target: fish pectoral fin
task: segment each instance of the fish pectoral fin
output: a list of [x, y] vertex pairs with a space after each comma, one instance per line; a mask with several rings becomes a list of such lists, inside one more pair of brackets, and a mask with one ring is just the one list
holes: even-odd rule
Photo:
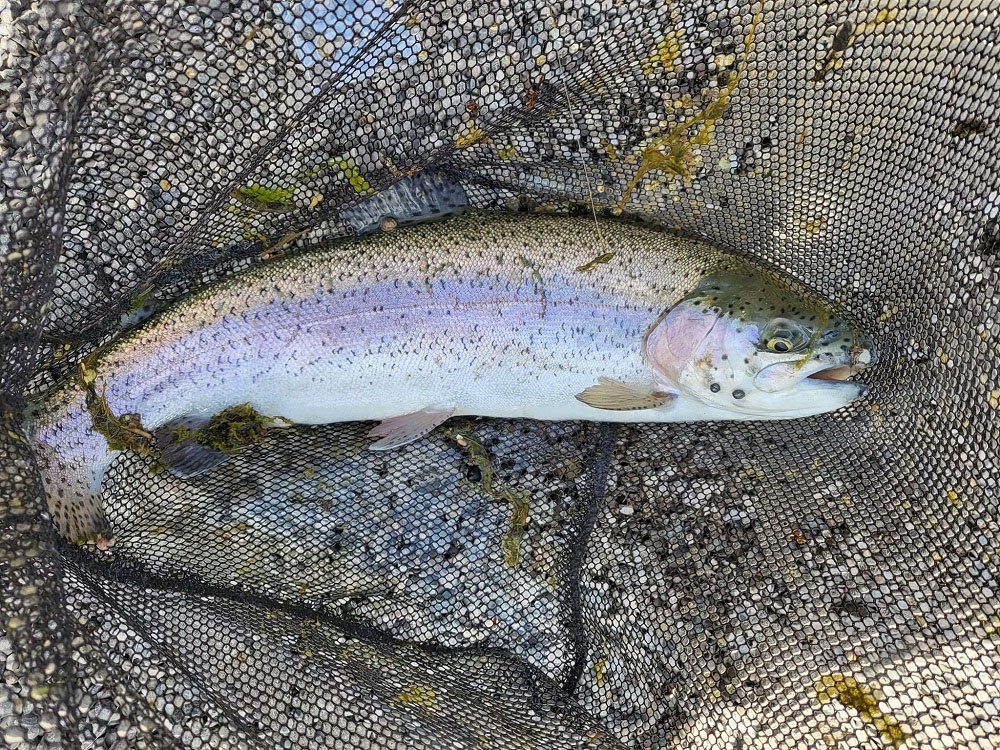
[[600, 376], [598, 384], [589, 387], [575, 395], [578, 400], [597, 409], [627, 411], [657, 408], [669, 403], [676, 398], [676, 394], [657, 390], [652, 383], [632, 384]]
[[367, 447], [373, 450], [388, 450], [408, 444], [426, 435], [454, 414], [455, 408], [448, 409], [426, 409], [408, 414], [387, 418], [383, 420], [368, 433], [368, 437], [376, 437], [381, 438]]
[[167, 471], [181, 478], [190, 478], [204, 473], [226, 461], [230, 455], [200, 443], [196, 439], [200, 429], [208, 423], [207, 419], [195, 417], [183, 417], [165, 423], [153, 431], [154, 439], [160, 452], [160, 459]]

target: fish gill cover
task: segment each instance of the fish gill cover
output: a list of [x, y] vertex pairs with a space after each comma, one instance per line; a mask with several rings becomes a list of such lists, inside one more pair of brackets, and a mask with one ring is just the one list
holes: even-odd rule
[[[0, 342], [3, 429], [0, 433], [0, 730], [7, 747], [834, 748], [992, 747], [1000, 743], [997, 710], [1000, 363], [997, 284], [1000, 210], [996, 7], [990, 0], [915, 2], [446, 2], [33, 1], [0, 5]], [[776, 264], [845, 306], [875, 335], [882, 360], [867, 376], [873, 396], [838, 413], [787, 423], [628, 425], [479, 420], [386, 454], [365, 451], [367, 424], [277, 429], [210, 473], [187, 479], [149, 471], [150, 457], [123, 451], [104, 480], [105, 509], [119, 536], [108, 551], [70, 546], [53, 534], [33, 457], [22, 432], [22, 404], [69, 376], [136, 310], [164, 305], [200, 284], [353, 231], [351, 207], [432, 166], [458, 181], [475, 208], [588, 214], [599, 226], [621, 215], [643, 219]], [[109, 429], [134, 438], [143, 427], [103, 409]], [[605, 252], [574, 272], [600, 275], [616, 258]]]

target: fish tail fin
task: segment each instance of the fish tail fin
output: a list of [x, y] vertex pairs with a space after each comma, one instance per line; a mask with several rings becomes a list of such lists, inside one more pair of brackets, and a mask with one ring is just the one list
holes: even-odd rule
[[78, 457], [62, 455], [46, 446], [37, 446], [41, 449], [36, 451], [36, 459], [41, 473], [50, 515], [57, 532], [68, 541], [78, 544], [93, 542], [99, 547], [106, 548], [114, 541], [103, 507], [101, 488], [101, 481], [107, 465], [102, 462], [79, 461]]
[[105, 438], [91, 429], [91, 421], [82, 390], [72, 387], [60, 392], [40, 409], [28, 414], [27, 437], [32, 447], [46, 496], [49, 513], [56, 531], [71, 543], [95, 543], [104, 550], [114, 542], [102, 503], [101, 482], [113, 456]]
[[460, 183], [437, 170], [430, 170], [405, 177], [376, 195], [362, 199], [358, 204], [343, 212], [342, 216], [358, 235], [367, 234], [391, 224], [395, 226], [433, 221], [458, 212], [469, 206], [468, 196]]

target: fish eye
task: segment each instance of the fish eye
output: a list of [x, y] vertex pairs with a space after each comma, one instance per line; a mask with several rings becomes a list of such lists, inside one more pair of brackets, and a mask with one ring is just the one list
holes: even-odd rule
[[778, 353], [787, 353], [804, 349], [809, 343], [810, 337], [807, 331], [797, 324], [782, 318], [774, 320], [767, 326], [761, 339], [761, 348]]

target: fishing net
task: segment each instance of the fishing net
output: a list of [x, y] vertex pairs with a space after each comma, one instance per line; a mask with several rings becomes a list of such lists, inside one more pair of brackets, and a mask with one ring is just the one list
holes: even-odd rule
[[[0, 240], [2, 248], [0, 491], [2, 603], [0, 727], [6, 746], [109, 748], [990, 748], [1000, 745], [998, 638], [1000, 327], [998, 323], [1000, 17], [992, 0], [764, 0], [473, 2], [15, 0], [0, 4]], [[479, 208], [588, 214], [599, 223], [633, 215], [773, 262], [847, 306], [876, 337], [881, 362], [865, 374], [871, 395], [835, 414], [789, 422], [610, 426], [479, 419], [456, 423], [396, 452], [362, 451], [367, 424], [281, 429], [217, 470], [188, 481], [151, 473], [144, 457], [121, 453], [104, 481], [105, 508], [119, 542], [107, 552], [68, 544], [54, 533], [20, 415], [26, 400], [44, 392], [111, 335], [200, 284], [353, 229], [343, 213], [361, 200], [429, 167], [459, 183]]]

